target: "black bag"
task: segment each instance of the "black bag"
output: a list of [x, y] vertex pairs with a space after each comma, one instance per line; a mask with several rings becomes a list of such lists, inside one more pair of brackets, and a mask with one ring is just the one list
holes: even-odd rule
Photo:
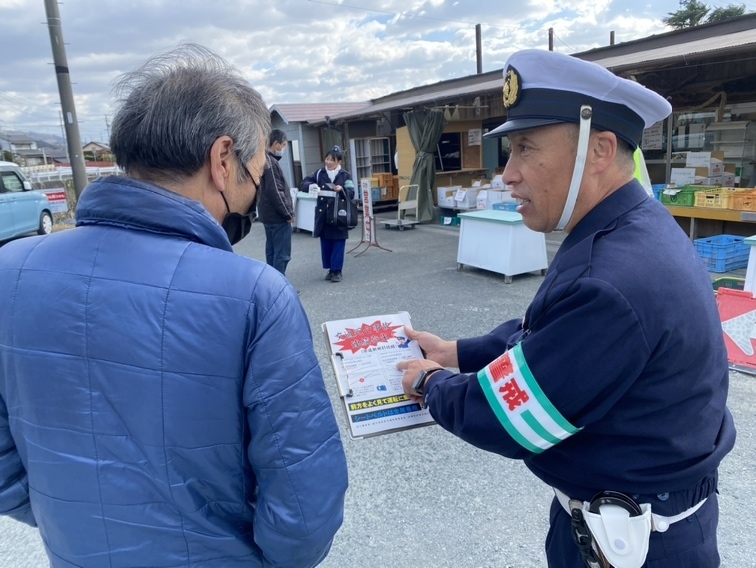
[[[326, 210], [326, 223], [332, 226], [350, 229], [355, 228], [358, 224], [358, 213], [356, 205], [349, 199], [347, 191], [344, 189], [341, 191], [335, 192], [336, 196], [328, 199]], [[333, 191], [333, 184], [327, 184], [323, 188], [324, 190]]]

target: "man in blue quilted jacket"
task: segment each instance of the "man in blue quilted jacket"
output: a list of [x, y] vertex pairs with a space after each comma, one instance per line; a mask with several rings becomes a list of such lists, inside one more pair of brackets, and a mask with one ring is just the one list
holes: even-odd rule
[[264, 169], [270, 116], [261, 97], [234, 68], [201, 46], [187, 45], [152, 59], [119, 82], [120, 107], [112, 125], [111, 147], [128, 177], [101, 178], [87, 187], [78, 202], [76, 228], [45, 237], [20, 239], [0, 248], [0, 466], [0, 513], [39, 528], [52, 567], [148, 566], [153, 567], [310, 567], [323, 561], [342, 522], [347, 469], [340, 437], [315, 353], [308, 321], [295, 291], [280, 273], [263, 263], [233, 254], [232, 245], [247, 234], [257, 186]]

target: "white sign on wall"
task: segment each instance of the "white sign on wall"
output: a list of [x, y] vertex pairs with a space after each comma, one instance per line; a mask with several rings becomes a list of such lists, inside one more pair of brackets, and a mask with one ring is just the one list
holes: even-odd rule
[[468, 131], [468, 146], [480, 146], [482, 142], [482, 129], [472, 129]]
[[663, 124], [661, 120], [643, 131], [641, 146], [642, 150], [658, 150], [662, 149], [663, 137]]

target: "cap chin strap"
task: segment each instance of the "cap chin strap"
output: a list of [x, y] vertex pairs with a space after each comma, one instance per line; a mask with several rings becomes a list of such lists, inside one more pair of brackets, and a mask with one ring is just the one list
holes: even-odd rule
[[572, 217], [579, 193], [585, 166], [590, 132], [592, 113], [592, 107], [588, 105], [582, 105], [580, 112], [580, 120], [578, 144], [577, 152], [573, 174], [567, 198], [561, 217], [554, 231], [563, 231]]

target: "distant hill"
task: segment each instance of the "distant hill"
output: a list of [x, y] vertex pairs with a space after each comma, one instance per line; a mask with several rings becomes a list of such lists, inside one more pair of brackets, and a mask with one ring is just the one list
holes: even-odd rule
[[[47, 133], [41, 133], [32, 131], [10, 130], [6, 134], [21, 134], [26, 136], [37, 142], [39, 148], [45, 147], [46, 148], [65, 148], [66, 144], [66, 139], [58, 135]], [[0, 133], [0, 137], [2, 137], [2, 133]]]

